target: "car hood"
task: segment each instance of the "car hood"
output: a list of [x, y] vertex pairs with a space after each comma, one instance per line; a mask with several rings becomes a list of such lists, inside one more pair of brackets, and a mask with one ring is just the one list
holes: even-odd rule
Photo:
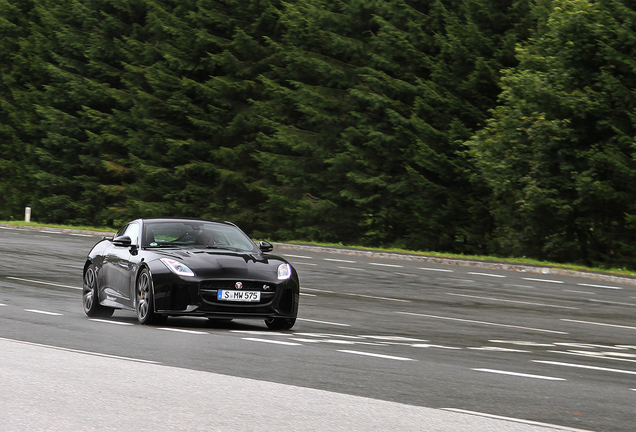
[[177, 260], [189, 267], [195, 274], [197, 278], [205, 279], [210, 278], [241, 278], [253, 280], [277, 281], [277, 269], [280, 264], [287, 262], [279, 257], [271, 255], [229, 251], [225, 250], [190, 249], [182, 250], [161, 250], [153, 252], [157, 260], [164, 257]]

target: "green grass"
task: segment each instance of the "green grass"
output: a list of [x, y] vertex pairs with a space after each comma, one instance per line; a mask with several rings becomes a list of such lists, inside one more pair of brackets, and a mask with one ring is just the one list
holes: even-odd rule
[[[425, 256], [466, 260], [503, 262], [503, 263], [545, 267], [584, 272], [597, 272], [606, 273], [624, 276], [636, 276], [636, 272], [626, 269], [620, 269], [614, 268], [610, 269], [590, 267], [580, 265], [555, 263], [525, 258], [505, 258], [493, 256], [456, 254], [433, 252], [416, 251], [393, 248], [379, 248], [350, 245], [346, 245], [339, 243], [324, 243], [301, 241], [288, 241], [289, 244], [301, 244], [328, 247], [343, 247], [352, 249], [369, 250], [377, 252], [396, 253], [404, 253]], [[27, 223], [23, 221], [0, 221], [0, 224], [6, 224], [18, 226], [31, 226], [35, 227], [68, 229], [92, 231], [102, 231], [114, 233], [114, 229], [107, 227], [98, 227], [78, 226], [51, 224], [42, 224], [34, 222]]]

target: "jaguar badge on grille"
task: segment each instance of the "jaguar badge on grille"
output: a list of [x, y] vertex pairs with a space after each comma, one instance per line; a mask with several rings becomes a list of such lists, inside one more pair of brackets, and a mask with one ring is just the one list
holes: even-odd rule
[[243, 285], [243, 283], [241, 282], [236, 282], [235, 284], [235, 288], [238, 289], [242, 289]]

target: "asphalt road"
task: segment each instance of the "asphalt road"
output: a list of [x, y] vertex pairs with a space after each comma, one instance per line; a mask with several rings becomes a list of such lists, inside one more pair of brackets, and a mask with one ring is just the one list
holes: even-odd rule
[[81, 308], [81, 271], [84, 258], [98, 236], [0, 227], [0, 394], [2, 430], [264, 430], [314, 430], [541, 431], [558, 430], [633, 431], [636, 418], [636, 286], [629, 281], [462, 266], [313, 249], [299, 250], [277, 247], [274, 252], [290, 260], [300, 274], [302, 292], [299, 319], [292, 332], [270, 332], [261, 321], [240, 320], [216, 324], [204, 319], [170, 318], [164, 327], [139, 326], [133, 313], [118, 311], [108, 320], [88, 319]]

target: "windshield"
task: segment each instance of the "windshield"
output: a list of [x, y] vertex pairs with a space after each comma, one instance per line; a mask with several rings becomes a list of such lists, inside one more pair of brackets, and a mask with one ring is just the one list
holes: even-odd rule
[[256, 245], [244, 233], [234, 226], [219, 223], [200, 221], [162, 221], [160, 222], [148, 222], [144, 223], [143, 247], [165, 247], [196, 246], [208, 248], [231, 249], [249, 252], [254, 251]]

